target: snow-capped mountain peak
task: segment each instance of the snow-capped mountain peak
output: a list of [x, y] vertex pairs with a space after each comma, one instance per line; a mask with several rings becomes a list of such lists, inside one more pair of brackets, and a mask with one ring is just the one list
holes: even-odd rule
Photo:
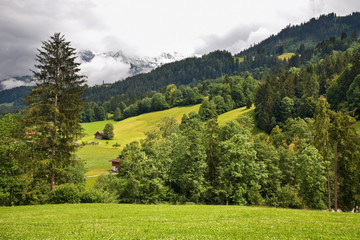
[[131, 56], [127, 55], [122, 51], [99, 53], [89, 50], [85, 50], [78, 53], [83, 74], [88, 76], [88, 85], [94, 85], [104, 83], [112, 83], [140, 73], [146, 73], [165, 64], [181, 60], [187, 57], [192, 57], [190, 56], [185, 56], [177, 52], [171, 53], [163, 53], [156, 57], [145, 57]]

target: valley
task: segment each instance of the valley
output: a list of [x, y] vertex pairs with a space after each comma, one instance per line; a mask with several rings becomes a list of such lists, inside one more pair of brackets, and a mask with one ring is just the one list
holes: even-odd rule
[[[85, 162], [85, 166], [87, 170], [86, 176], [90, 176], [103, 174], [107, 174], [111, 169], [111, 164], [109, 160], [114, 159], [118, 157], [123, 147], [133, 141], [139, 141], [145, 138], [145, 133], [150, 130], [156, 129], [164, 117], [175, 118], [178, 123], [180, 123], [182, 116], [191, 112], [196, 112], [199, 110], [200, 104], [196, 105], [183, 107], [176, 107], [171, 109], [155, 112], [143, 114], [139, 116], [127, 118], [127, 119], [117, 122], [112, 120], [99, 121], [88, 123], [81, 123], [85, 131], [85, 136], [77, 142], [81, 144], [86, 142], [86, 146], [81, 146], [77, 153], [78, 157]], [[247, 109], [243, 107], [225, 113], [219, 116], [218, 119], [219, 124], [222, 125], [231, 120], [236, 120], [239, 116], [244, 114], [253, 115], [254, 108]], [[114, 138], [111, 140], [99, 140], [94, 138], [95, 132], [103, 130], [105, 125], [109, 122], [113, 123], [114, 127]], [[255, 127], [253, 131], [253, 135], [261, 132], [261, 130]], [[116, 143], [122, 145], [119, 147], [112, 147]], [[91, 145], [91, 142], [97, 142], [97, 145]]]

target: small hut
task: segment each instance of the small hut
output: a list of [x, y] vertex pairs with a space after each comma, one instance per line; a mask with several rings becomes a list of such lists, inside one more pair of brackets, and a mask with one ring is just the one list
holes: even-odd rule
[[117, 173], [118, 171], [117, 167], [118, 167], [120, 162], [120, 158], [115, 158], [117, 159], [109, 160], [109, 162], [112, 162], [112, 173]]
[[102, 131], [97, 131], [95, 134], [95, 139], [103, 139], [104, 132]]

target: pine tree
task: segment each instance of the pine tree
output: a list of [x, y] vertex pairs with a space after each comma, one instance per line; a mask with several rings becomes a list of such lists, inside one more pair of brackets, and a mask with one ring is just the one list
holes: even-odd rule
[[105, 139], [109, 140], [113, 139], [114, 135], [114, 127], [112, 123], [107, 123], [105, 126], [104, 130], [102, 131], [104, 132], [103, 139]]
[[38, 150], [41, 154], [42, 158], [48, 160], [47, 169], [50, 176], [50, 189], [53, 190], [56, 182], [55, 175], [64, 171], [65, 168], [71, 165], [72, 156], [76, 148], [74, 141], [81, 136], [82, 132], [78, 117], [81, 110], [83, 100], [81, 96], [84, 92], [85, 88], [84, 83], [84, 76], [79, 75], [79, 63], [75, 62], [76, 56], [75, 49], [71, 47], [71, 44], [65, 40], [64, 36], [59, 33], [55, 33], [49, 41], [43, 41], [41, 49], [39, 49], [35, 59], [37, 71], [33, 71], [35, 81], [37, 85], [27, 97], [26, 100], [28, 107], [25, 113], [25, 124], [30, 131], [37, 132], [33, 135]]
[[113, 117], [115, 121], [120, 121], [121, 119], [121, 111], [119, 107], [116, 108], [116, 109]]

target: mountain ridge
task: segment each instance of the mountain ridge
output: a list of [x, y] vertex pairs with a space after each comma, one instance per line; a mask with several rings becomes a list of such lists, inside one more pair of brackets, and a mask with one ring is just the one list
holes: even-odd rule
[[[121, 69], [117, 80], [122, 80], [128, 77], [134, 76], [138, 74], [147, 73], [154, 69], [158, 68], [165, 64], [181, 60], [195, 55], [191, 55], [187, 56], [177, 52], [167, 53], [164, 52], [159, 55], [154, 57], [142, 56], [133, 56], [126, 54], [121, 50], [97, 53], [91, 50], [83, 50], [78, 52], [78, 56], [81, 64], [79, 68], [87, 69], [91, 73], [92, 64], [113, 64]], [[102, 83], [98, 80], [94, 80], [90, 82], [97, 82], [97, 84], [89, 84], [92, 85], [97, 85]], [[85, 69], [84, 74], [88, 75]]]

